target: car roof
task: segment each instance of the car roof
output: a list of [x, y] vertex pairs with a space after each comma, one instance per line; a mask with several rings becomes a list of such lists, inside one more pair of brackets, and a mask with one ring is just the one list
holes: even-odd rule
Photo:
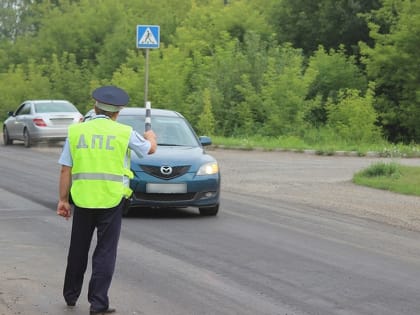
[[[146, 112], [146, 109], [142, 107], [125, 107], [120, 111], [119, 115], [137, 115], [144, 116]], [[175, 111], [171, 110], [159, 109], [153, 108], [152, 107], [151, 112], [152, 115], [170, 117], [182, 117], [183, 119], [183, 115]]]
[[48, 102], [64, 102], [71, 103], [70, 101], [66, 100], [57, 100], [59, 99], [55, 100], [46, 99], [44, 100], [27, 100], [22, 103], [29, 103], [29, 102], [33, 103]]

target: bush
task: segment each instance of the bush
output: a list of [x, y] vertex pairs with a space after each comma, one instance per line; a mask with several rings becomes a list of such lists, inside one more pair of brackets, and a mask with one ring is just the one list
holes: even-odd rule
[[345, 90], [340, 92], [338, 103], [336, 104], [331, 101], [326, 106], [328, 114], [328, 126], [340, 137], [345, 140], [355, 143], [374, 142], [381, 138], [379, 129], [375, 124], [377, 120], [377, 114], [373, 107], [373, 96], [370, 89], [366, 95], [367, 96], [360, 96], [360, 91], [354, 90]]
[[398, 164], [394, 162], [389, 163], [379, 162], [373, 164], [369, 167], [361, 171], [358, 175], [364, 177], [372, 178], [373, 177], [387, 177], [398, 178], [401, 174], [400, 168], [399, 164]]

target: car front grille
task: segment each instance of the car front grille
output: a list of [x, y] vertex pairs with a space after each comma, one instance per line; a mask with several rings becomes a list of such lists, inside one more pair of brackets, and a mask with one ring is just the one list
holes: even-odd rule
[[194, 199], [195, 195], [195, 193], [175, 194], [169, 194], [149, 193], [135, 192], [135, 195], [136, 199], [151, 201], [160, 201], [164, 202], [171, 201], [189, 201]]
[[145, 172], [150, 175], [158, 178], [167, 180], [175, 178], [183, 175], [189, 171], [190, 167], [189, 165], [183, 166], [176, 166], [172, 167], [172, 171], [170, 174], [162, 173], [161, 168], [163, 167], [158, 166], [140, 165], [141, 169]]

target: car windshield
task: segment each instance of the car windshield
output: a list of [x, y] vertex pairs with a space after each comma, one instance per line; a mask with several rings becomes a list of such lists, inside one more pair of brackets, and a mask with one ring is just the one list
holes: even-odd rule
[[35, 104], [35, 112], [37, 113], [41, 113], [62, 112], [76, 112], [78, 111], [76, 107], [72, 104], [67, 102], [60, 102], [56, 101], [52, 102], [50, 101], [47, 101], [43, 102], [39, 102]]
[[[158, 145], [167, 146], [198, 146], [199, 144], [195, 134], [191, 129], [187, 122], [183, 118], [179, 117], [152, 116], [152, 128], [157, 136], [157, 141]], [[119, 115], [117, 121], [131, 126], [142, 135], [144, 131], [144, 117], [138, 116]]]

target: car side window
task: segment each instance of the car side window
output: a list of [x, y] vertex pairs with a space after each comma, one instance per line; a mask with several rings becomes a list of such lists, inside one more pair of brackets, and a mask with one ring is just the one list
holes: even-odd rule
[[21, 105], [16, 112], [16, 115], [23, 115], [30, 114], [30, 104], [26, 103], [22, 105]]

